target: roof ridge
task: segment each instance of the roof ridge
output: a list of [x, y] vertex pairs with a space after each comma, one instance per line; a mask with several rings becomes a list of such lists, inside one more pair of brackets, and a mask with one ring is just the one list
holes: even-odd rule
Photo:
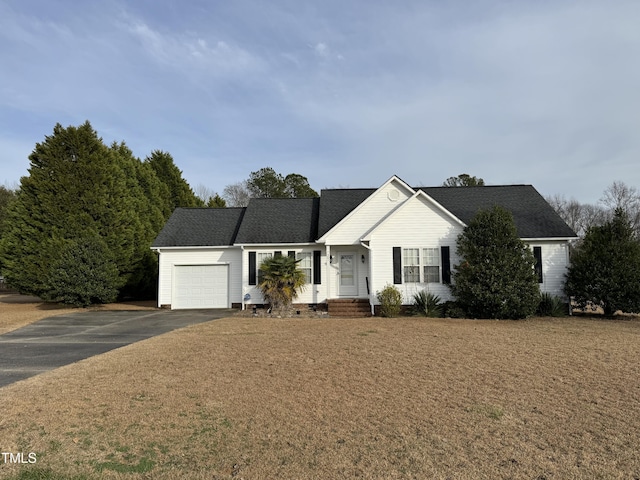
[[532, 184], [526, 184], [522, 183], [520, 184], [508, 184], [486, 185], [464, 186], [446, 186], [442, 185], [434, 186], [425, 186], [413, 187], [414, 189], [431, 188], [441, 188], [445, 189], [460, 188], [489, 188], [512, 187], [518, 187], [527, 186], [532, 187]]

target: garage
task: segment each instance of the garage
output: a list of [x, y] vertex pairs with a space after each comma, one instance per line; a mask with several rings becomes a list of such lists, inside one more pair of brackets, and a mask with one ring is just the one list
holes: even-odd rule
[[172, 308], [177, 309], [222, 308], [228, 308], [229, 304], [228, 297], [228, 265], [174, 265], [174, 287]]

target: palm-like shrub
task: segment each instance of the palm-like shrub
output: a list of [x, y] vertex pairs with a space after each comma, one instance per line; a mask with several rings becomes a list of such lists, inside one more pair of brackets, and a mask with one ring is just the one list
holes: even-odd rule
[[559, 297], [545, 292], [540, 295], [540, 302], [537, 309], [536, 314], [540, 316], [561, 317], [568, 314], [568, 305]]
[[429, 317], [441, 317], [443, 314], [443, 308], [441, 298], [437, 295], [423, 290], [413, 295], [413, 310], [419, 315]]
[[299, 292], [304, 289], [306, 280], [304, 272], [298, 268], [298, 262], [295, 258], [287, 256], [273, 256], [265, 259], [260, 266], [261, 275], [261, 279], [258, 285], [262, 293], [265, 302], [269, 304], [273, 310], [283, 310], [289, 307], [292, 303], [293, 299], [297, 297]]

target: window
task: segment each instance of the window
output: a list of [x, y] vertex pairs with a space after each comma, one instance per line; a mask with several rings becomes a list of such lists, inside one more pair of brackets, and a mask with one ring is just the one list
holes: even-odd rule
[[304, 272], [305, 276], [305, 283], [311, 283], [312, 279], [313, 252], [300, 252], [296, 254], [296, 258], [299, 262], [297, 267]]
[[403, 249], [404, 281], [406, 283], [420, 283], [420, 270], [419, 249], [415, 248], [410, 248], [408, 249]]
[[264, 275], [260, 268], [264, 260], [273, 256], [273, 253], [269, 252], [257, 252], [257, 262], [256, 266], [257, 270], [257, 277], [258, 285], [261, 283]]
[[542, 253], [542, 248], [539, 246], [533, 246], [533, 252], [535, 260], [535, 265], [534, 267], [536, 275], [538, 279], [538, 283], [543, 283], [543, 276]]
[[428, 283], [440, 283], [440, 267], [439, 250], [436, 248], [424, 248], [423, 251], [423, 282]]

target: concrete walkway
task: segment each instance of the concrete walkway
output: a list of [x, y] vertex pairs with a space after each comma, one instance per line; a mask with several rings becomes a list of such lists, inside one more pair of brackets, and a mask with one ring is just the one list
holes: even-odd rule
[[84, 312], [50, 317], [13, 331], [0, 335], [0, 387], [77, 361], [180, 328], [233, 315], [237, 310], [221, 309], [219, 310], [181, 310]]

